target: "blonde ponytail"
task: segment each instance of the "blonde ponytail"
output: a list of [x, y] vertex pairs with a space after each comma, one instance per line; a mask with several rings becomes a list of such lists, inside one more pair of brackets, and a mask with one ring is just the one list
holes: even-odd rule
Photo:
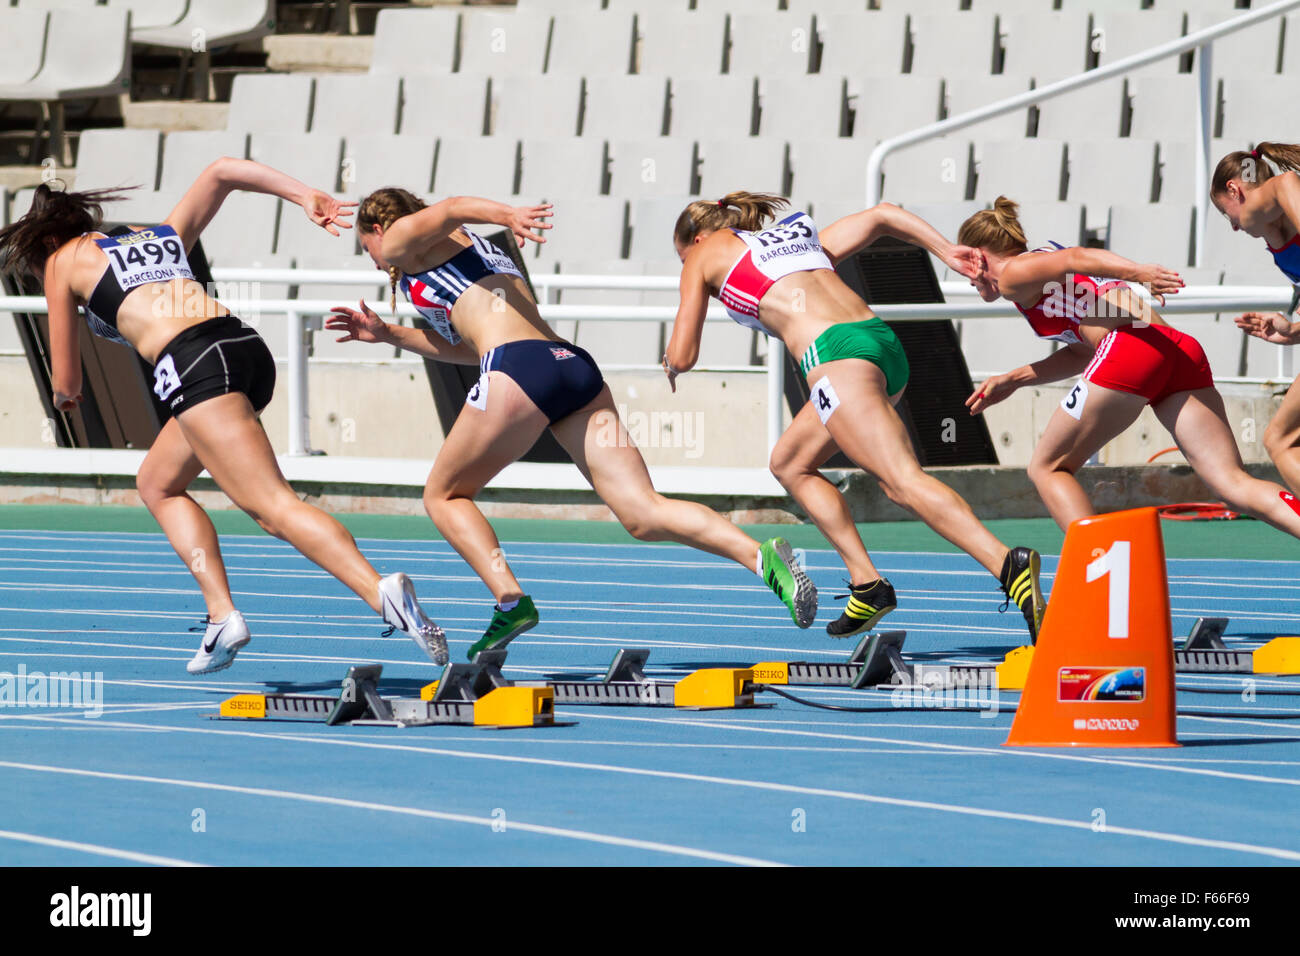
[[1018, 217], [1018, 204], [1004, 196], [998, 196], [992, 209], [978, 211], [964, 222], [958, 231], [958, 242], [963, 245], [987, 249], [999, 255], [1019, 254], [1027, 251], [1027, 241]]
[[777, 195], [766, 193], [753, 193], [741, 190], [732, 192], [718, 200], [701, 200], [690, 203], [679, 216], [674, 229], [674, 240], [681, 245], [689, 245], [700, 232], [712, 232], [731, 228], [747, 231], [758, 230], [780, 210], [789, 206], [789, 200]]

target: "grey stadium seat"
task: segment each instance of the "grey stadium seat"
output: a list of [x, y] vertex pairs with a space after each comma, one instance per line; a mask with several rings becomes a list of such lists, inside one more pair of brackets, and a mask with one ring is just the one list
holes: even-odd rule
[[982, 143], [976, 150], [977, 168], [976, 199], [990, 202], [1000, 195], [1006, 195], [1025, 201], [1057, 201], [1064, 198], [1064, 143], [1059, 140], [1030, 139]]
[[550, 46], [546, 61], [546, 73], [551, 74], [569, 75], [606, 74], [626, 74], [631, 72], [635, 39], [633, 28], [634, 18], [631, 13], [607, 13], [597, 16], [586, 14], [564, 14], [555, 16], [552, 28]]
[[180, 131], [166, 134], [163, 142], [162, 165], [159, 189], [179, 199], [206, 167], [219, 157], [246, 158], [248, 134], [241, 132], [219, 131]]
[[1256, 270], [1266, 272], [1279, 282], [1285, 278], [1276, 268], [1263, 240], [1257, 239], [1241, 232], [1234, 232], [1227, 220], [1211, 207], [1204, 233], [1205, 247], [1201, 258], [1202, 266], [1240, 273]]
[[465, 137], [483, 135], [488, 129], [488, 78], [475, 74], [454, 74], [446, 76], [415, 76], [407, 74], [402, 79], [403, 100], [399, 132], [403, 134], [442, 135]]
[[870, 148], [866, 142], [854, 139], [816, 139], [799, 137], [790, 141], [790, 158], [792, 170], [792, 189], [815, 199], [856, 196], [860, 201], [866, 190], [865, 170]]
[[657, 139], [615, 140], [609, 143], [610, 163], [610, 195], [626, 198], [660, 195], [677, 195], [691, 192], [694, 181], [694, 143], [688, 138], [658, 138]]
[[1078, 202], [1031, 202], [1020, 203], [1019, 216], [1030, 248], [1036, 248], [1052, 242], [1058, 242], [1066, 246], [1074, 246], [1083, 244], [1084, 207]]
[[459, 72], [499, 75], [517, 74], [536, 75], [543, 73], [551, 17], [545, 14], [505, 13], [475, 8], [462, 12]]
[[439, 140], [434, 172], [434, 191], [443, 196], [458, 195], [477, 195], [505, 201], [515, 191], [518, 144], [516, 138], [499, 136], [471, 139], [456, 139], [445, 137]]
[[400, 74], [406, 76], [421, 74], [450, 74], [455, 65], [460, 24], [460, 11], [443, 8], [439, 9], [383, 9], [377, 15], [370, 73], [375, 74]]
[[893, 152], [886, 159], [883, 170], [884, 178], [882, 196], [890, 201], [939, 202], [955, 202], [967, 198], [967, 188], [971, 167], [971, 142], [959, 137], [946, 137], [921, 142]]
[[282, 254], [289, 254], [298, 259], [305, 257], [349, 262], [358, 250], [357, 230], [340, 229], [340, 236], [334, 236], [310, 220], [303, 209], [294, 203], [281, 200], [276, 252]]
[[258, 38], [274, 32], [275, 12], [273, 0], [189, 0], [184, 16], [174, 24], [132, 30], [132, 42], [186, 49], [191, 49], [200, 36], [208, 49]]
[[[1160, 181], [1160, 191], [1156, 201], [1162, 202], [1191, 203], [1198, 198], [1195, 194], [1195, 154], [1191, 140], [1184, 137], [1176, 137], [1158, 142], [1158, 170]], [[1209, 156], [1209, 171], [1211, 175], [1218, 160], [1228, 152], [1241, 148], [1241, 144], [1221, 139], [1211, 139]], [[1217, 215], [1212, 208], [1211, 215]]]
[[994, 67], [994, 53], [997, 36], [994, 13], [971, 10], [938, 14], [924, 14], [911, 16], [910, 22], [913, 50], [911, 72], [926, 75], [945, 75], [959, 63], [964, 73], [978, 75], [991, 75]]
[[761, 135], [772, 136], [825, 138], [848, 135], [847, 86], [844, 78], [827, 75], [813, 75], [796, 77], [761, 77], [759, 81], [759, 131]]
[[[215, 281], [215, 297], [235, 315], [258, 332], [276, 359], [282, 362], [287, 358], [288, 348], [287, 323], [283, 315], [262, 314], [247, 306], [248, 299], [289, 299], [290, 288], [287, 283], [268, 283], [259, 280], [255, 282]], [[287, 269], [294, 266], [292, 256], [264, 254], [236, 263], [222, 263], [223, 266], [235, 265], [261, 269]], [[203, 238], [205, 253], [208, 249], [208, 238], [206, 232]]]
[[675, 254], [672, 238], [676, 221], [685, 207], [700, 197], [680, 195], [675, 197], [657, 197], [641, 199], [631, 205], [631, 229], [630, 258], [637, 260], [660, 260]]
[[666, 74], [674, 78], [699, 75], [714, 76], [721, 74], [723, 65], [726, 20], [725, 15], [705, 12], [659, 13], [639, 17], [637, 22], [639, 35], [637, 73]]
[[586, 82], [582, 134], [588, 136], [615, 138], [642, 138], [663, 135], [667, 121], [668, 79], [664, 74], [626, 76], [588, 76]]
[[556, 194], [548, 194], [543, 198], [554, 203], [553, 229], [546, 233], [546, 244], [531, 244], [526, 252], [530, 269], [535, 258], [540, 267], [548, 271], [558, 262], [579, 258], [621, 258], [625, 237], [627, 210], [627, 202], [619, 197], [554, 198]]
[[[1029, 91], [1029, 83], [1026, 78], [1014, 76], [961, 76], [949, 75], [944, 79], [948, 118], [954, 117]], [[987, 140], [1024, 138], [1028, 132], [1029, 108], [1024, 107], [1015, 111], [982, 121], [969, 127], [969, 134]]]
[[[275, 243], [280, 201], [272, 196], [237, 192], [227, 197], [218, 213], [204, 231], [202, 239], [206, 255], [213, 266], [243, 266], [250, 265], [275, 252]], [[302, 215], [302, 210], [294, 208], [292, 211]]]
[[[971, 200], [945, 203], [919, 203], [907, 202], [899, 203], [903, 208], [924, 220], [949, 240], [955, 242], [961, 224], [973, 214], [984, 208], [984, 204]], [[937, 276], [943, 277], [946, 267], [937, 257], [931, 256], [931, 261]], [[819, 217], [818, 222], [819, 226], [829, 226], [834, 219]], [[856, 208], [848, 212], [857, 212]]]
[[729, 18], [728, 73], [781, 77], [808, 73], [811, 67], [814, 44], [812, 17], [806, 13], [784, 11], [759, 14], [734, 14]]
[[[349, 342], [337, 342], [341, 333], [323, 328], [312, 332], [312, 358], [344, 359], [360, 362], [388, 361], [395, 357], [394, 346], [375, 343]], [[386, 320], [393, 320], [388, 310], [389, 300], [387, 281], [380, 301], [377, 301], [372, 287], [362, 287], [345, 284], [303, 284], [298, 286], [296, 298], [307, 300], [330, 300], [355, 309], [363, 296], [369, 305]], [[310, 270], [342, 270], [362, 272], [383, 280], [368, 255], [352, 255], [350, 244], [344, 247], [341, 241], [337, 255], [294, 255], [295, 268]], [[400, 290], [397, 297], [399, 304], [404, 300]]]
[[525, 139], [520, 146], [520, 180], [519, 195], [525, 199], [543, 196], [562, 186], [575, 197], [593, 197], [601, 194], [605, 176], [605, 144], [599, 139], [570, 137], [554, 139]]
[[[1129, 87], [1132, 115], [1130, 136], [1152, 139], [1170, 138], [1191, 139], [1199, 125], [1199, 115], [1196, 106], [1197, 76], [1189, 74], [1171, 76], [1140, 75], [1132, 80]], [[1209, 96], [1215, 96], [1212, 88]], [[1213, 107], [1211, 102], [1211, 120]]]
[[[571, 341], [589, 351], [598, 364], [654, 364], [663, 353], [665, 338], [664, 323], [657, 321], [603, 321], [596, 319], [555, 323], [557, 332], [571, 337]], [[577, 275], [637, 276], [642, 274], [639, 263], [621, 259], [594, 258], [566, 258], [560, 265], [559, 272]], [[641, 292], [629, 290], [602, 290], [566, 289], [558, 292], [558, 303], [565, 305], [633, 306], [641, 304]]]
[[1285, 22], [1285, 34], [1282, 55], [1281, 73], [1293, 77], [1300, 76], [1300, 13], [1291, 13], [1283, 18]]
[[431, 191], [437, 142], [433, 135], [385, 135], [362, 134], [345, 136], [342, 187], [346, 192], [364, 196], [376, 189], [387, 186], [400, 186], [418, 195]]
[[1100, 140], [1110, 140], [1120, 136], [1125, 102], [1124, 80], [1110, 79], [1050, 98], [1038, 104], [1039, 117], [1037, 135], [1041, 137], [1071, 140], [1093, 135]]
[[296, 74], [239, 74], [233, 80], [227, 126], [228, 130], [256, 132], [307, 132], [310, 122], [314, 81], [311, 76]]
[[0, 87], [24, 84], [34, 79], [39, 72], [43, 61], [49, 19], [47, 11], [23, 7], [16, 9], [0, 9]]
[[1129, 259], [1144, 263], [1156, 262], [1174, 269], [1182, 269], [1190, 265], [1192, 207], [1170, 204], [1130, 206], [1112, 206], [1110, 210], [1107, 248]]
[[521, 137], [557, 137], [577, 134], [581, 94], [581, 78], [576, 76], [548, 76], [533, 77], [511, 76], [493, 80], [490, 90], [492, 109], [491, 134]]
[[[1212, 62], [1214, 72], [1220, 74], [1232, 72], [1276, 72], [1283, 55], [1283, 29], [1284, 17], [1276, 17], [1232, 33], [1213, 41]], [[1220, 3], [1219, 9], [1189, 13], [1189, 33], [1210, 27], [1248, 12], [1234, 7], [1230, 4]], [[1287, 22], [1286, 27], [1295, 26]]]
[[1300, 117], [1293, 108], [1289, 108], [1296, 95], [1296, 82], [1293, 77], [1239, 73], [1222, 77], [1222, 123], [1218, 135], [1243, 142], [1267, 141], [1300, 142]]
[[821, 49], [820, 73], [855, 77], [870, 76], [892, 76], [902, 73], [905, 29], [905, 19], [903, 13], [886, 10], [859, 14], [830, 14], [817, 17], [817, 28]]
[[[48, 11], [48, 23], [38, 72], [28, 79], [11, 85], [0, 86], [0, 100], [20, 101], [27, 100], [56, 101], [66, 99], [116, 95], [127, 91], [130, 66], [127, 12], [91, 7], [83, 9], [54, 8]], [[34, 30], [32, 18], [19, 15], [14, 26], [22, 32], [19, 42], [36, 42], [36, 35], [24, 32]], [[19, 54], [19, 73], [26, 72], [31, 60], [31, 52]], [[94, 56], [85, 55], [88, 48], [100, 51]]]
[[[1094, 14], [1092, 28], [1092, 43], [1097, 52], [1099, 65], [1105, 66], [1129, 56], [1144, 52], [1152, 47], [1184, 35], [1182, 11], [1168, 8], [1154, 8], [1137, 11], [1115, 11], [1103, 9]], [[1169, 75], [1178, 73], [1180, 57], [1170, 56], [1132, 71], [1129, 75]]]
[[341, 136], [326, 133], [292, 134], [254, 133], [249, 138], [249, 158], [282, 171], [314, 188], [332, 192], [338, 189], [343, 152]]
[[1082, 72], [1086, 69], [1089, 51], [1088, 16], [1084, 11], [1052, 11], [1044, 7], [1032, 10], [1008, 6], [998, 18], [1004, 52], [1003, 70], [1006, 75], [1035, 79], [1040, 86]]
[[[156, 29], [172, 27], [179, 23], [185, 15], [189, 6], [188, 0], [106, 0], [106, 6], [129, 10], [131, 15], [131, 27], [133, 34], [146, 29]], [[30, 0], [23, 0], [22, 6], [31, 6]], [[58, 5], [73, 6], [67, 0]]]
[[81, 134], [77, 157], [76, 182], [78, 191], [113, 186], [140, 186], [147, 191], [153, 191], [157, 187], [162, 134], [155, 130], [115, 129], [90, 129]]
[[733, 191], [768, 192], [784, 195], [786, 191], [786, 142], [781, 138], [756, 138], [742, 141], [732, 139], [716, 140], [702, 140], [699, 145], [699, 162], [700, 192], [704, 198], [717, 199]]
[[310, 129], [314, 133], [368, 132], [381, 135], [397, 133], [400, 95], [400, 78], [395, 75], [326, 74], [316, 77], [315, 101], [319, 106], [314, 110]]
[[942, 82], [940, 78], [910, 75], [861, 80], [850, 77], [849, 87], [850, 105], [855, 114], [852, 136], [873, 143], [937, 121], [940, 115]]
[[1105, 207], [1111, 203], [1130, 205], [1151, 202], [1155, 175], [1155, 142], [1147, 140], [1124, 139], [1114, 140], [1079, 139], [1070, 141], [1067, 147], [1069, 176], [1066, 199], [1086, 204], [1088, 211], [1088, 228], [1099, 228], [1106, 224]]
[[703, 78], [690, 76], [682, 78], [674, 77], [671, 82], [670, 117], [670, 134], [677, 137], [744, 137], [753, 134], [756, 109], [756, 81], [753, 77], [732, 76]]

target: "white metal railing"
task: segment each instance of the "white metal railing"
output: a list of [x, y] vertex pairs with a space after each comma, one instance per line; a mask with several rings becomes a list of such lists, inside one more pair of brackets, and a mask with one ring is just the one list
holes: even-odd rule
[[[222, 298], [223, 304], [245, 319], [283, 314], [289, 324], [287, 370], [289, 455], [310, 454], [308, 384], [309, 368], [305, 335], [339, 300], [254, 298], [237, 295]], [[1288, 286], [1193, 286], [1167, 299], [1160, 312], [1171, 314], [1210, 313], [1249, 310], [1283, 311], [1289, 308], [1293, 290]], [[262, 283], [299, 285], [321, 284], [384, 287], [380, 313], [387, 314], [387, 278], [355, 271], [260, 269], [213, 269], [214, 283], [248, 282], [254, 291]], [[1009, 303], [983, 301], [872, 306], [874, 312], [892, 321], [996, 319], [1021, 317]], [[674, 306], [615, 306], [554, 304], [543, 301], [538, 310], [547, 321], [565, 320], [636, 321], [672, 321], [677, 313]], [[568, 288], [655, 291], [677, 287], [677, 276], [601, 276], [549, 274], [533, 281], [545, 301], [552, 290]], [[763, 372], [767, 377], [767, 438], [770, 451], [783, 429], [785, 350], [779, 341], [770, 340], [765, 365], [753, 367], [728, 366], [727, 371]], [[0, 296], [0, 311], [45, 313], [48, 308], [44, 296]], [[1280, 347], [1277, 379], [1232, 379], [1236, 381], [1285, 381], [1291, 379], [1292, 349]], [[967, 298], [973, 290], [965, 283], [947, 282], [940, 285], [944, 294]], [[659, 365], [605, 365], [609, 369], [659, 370]], [[709, 321], [724, 321], [725, 311], [713, 304], [709, 310]], [[402, 317], [416, 317], [415, 309], [402, 302], [396, 313]], [[1145, 290], [1135, 287], [1138, 295], [1146, 296]]]
[[1197, 49], [1197, 108], [1193, 159], [1195, 166], [1193, 202], [1196, 210], [1196, 265], [1201, 266], [1209, 204], [1210, 127], [1213, 105], [1210, 94], [1213, 40], [1300, 7], [1300, 0], [1281, 0], [1274, 4], [1195, 32], [1098, 68], [884, 140], [875, 147], [868, 159], [865, 208], [871, 208], [880, 201], [882, 189], [881, 175], [885, 156], [896, 150], [1013, 111], [1126, 72], [1155, 61]]

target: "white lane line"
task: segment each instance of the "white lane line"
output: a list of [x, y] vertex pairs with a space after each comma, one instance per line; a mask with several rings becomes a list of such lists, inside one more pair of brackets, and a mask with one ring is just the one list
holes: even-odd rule
[[[442, 821], [500, 828], [502, 824], [498, 817], [482, 817], [292, 791], [240, 786], [193, 780], [96, 771], [74, 768], [0, 761], [0, 766], [12, 769], [223, 792], [412, 816]], [[514, 830], [587, 842], [596, 843], [745, 866], [779, 866], [784, 865], [773, 861], [660, 842], [621, 837], [608, 834], [528, 823], [512, 819], [505, 824], [506, 831]]]
[[93, 844], [64, 840], [33, 834], [4, 830], [0, 830], [0, 839], [2, 839], [76, 851], [150, 865], [180, 867], [197, 867], [206, 865], [172, 858], [141, 853]]
[[[546, 758], [490, 754], [416, 745], [386, 744], [318, 735], [193, 728], [171, 728], [177, 732], [251, 737], [301, 743], [414, 753], [463, 759], [558, 768], [703, 783], [738, 788], [832, 798], [872, 804], [893, 806], [1093, 832], [1093, 823], [1024, 813], [884, 796], [880, 795], [744, 779]], [[1282, 848], [1211, 839], [1167, 832], [1108, 825], [1103, 834], [1122, 836], [1246, 853], [1300, 862], [1300, 852]], [[1000, 753], [995, 749], [931, 743], [924, 745], [935, 750], [958, 750], [974, 754]], [[914, 742], [838, 736], [842, 739], [868, 742], [909, 745]], [[1247, 776], [1215, 771], [1189, 770], [1208, 775], [1243, 778]], [[1024, 751], [1027, 756], [1056, 756]], [[86, 771], [66, 771], [108, 776], [112, 775]], [[20, 766], [7, 761], [0, 761], [0, 766]], [[131, 727], [130, 723], [118, 721], [116, 726]], [[1188, 769], [1149, 765], [1158, 769]]]

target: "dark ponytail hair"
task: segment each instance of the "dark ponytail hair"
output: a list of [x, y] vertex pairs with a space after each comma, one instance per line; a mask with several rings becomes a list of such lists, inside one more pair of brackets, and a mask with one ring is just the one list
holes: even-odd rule
[[1260, 142], [1251, 150], [1238, 150], [1225, 155], [1217, 165], [1211, 179], [1210, 191], [1212, 196], [1226, 193], [1228, 181], [1235, 179], [1258, 184], [1265, 182], [1274, 175], [1272, 167], [1276, 167], [1279, 171], [1300, 171], [1300, 145], [1271, 142]]
[[123, 189], [104, 189], [70, 193], [64, 189], [54, 189], [46, 182], [36, 188], [30, 209], [23, 217], [0, 231], [0, 265], [21, 273], [33, 271], [40, 275], [50, 254], [48, 239], [53, 239], [55, 248], [86, 232], [98, 231], [103, 221], [102, 203], [124, 199]]

